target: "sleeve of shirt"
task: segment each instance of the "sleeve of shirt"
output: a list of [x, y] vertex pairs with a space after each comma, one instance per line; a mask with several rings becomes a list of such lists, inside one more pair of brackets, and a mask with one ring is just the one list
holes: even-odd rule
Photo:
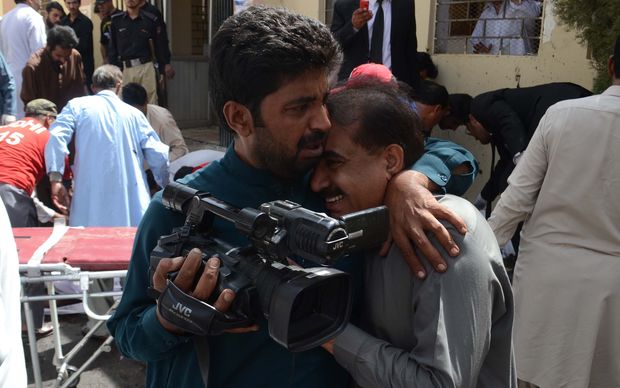
[[508, 242], [516, 229], [519, 222], [523, 221], [532, 213], [548, 167], [547, 154], [547, 148], [545, 138], [546, 129], [552, 124], [551, 111], [547, 111], [541, 121], [520, 161], [508, 179], [508, 186], [501, 196], [488, 221], [494, 232], [500, 247]]
[[181, 132], [171, 113], [167, 110], [163, 110], [161, 117], [160, 115], [161, 127], [161, 141], [169, 146], [170, 152], [169, 158], [171, 162], [188, 153], [189, 151]]
[[118, 50], [117, 26], [117, 22], [114, 17], [111, 19], [109, 28], [110, 38], [107, 47], [108, 63], [122, 68], [120, 61]]
[[505, 146], [512, 156], [524, 150], [528, 144], [528, 137], [527, 130], [517, 114], [505, 101], [498, 99], [491, 104], [485, 114], [488, 119], [483, 121], [490, 123], [490, 128], [486, 128], [494, 133], [498, 133], [503, 140]]
[[538, 1], [530, 0], [524, 0], [519, 4], [511, 1], [511, 6], [517, 11], [521, 13], [518, 16], [529, 18], [535, 18], [539, 16], [541, 11], [541, 5]]
[[144, 115], [140, 114], [137, 124], [140, 126], [140, 130], [142, 135], [141, 140], [141, 147], [145, 158], [152, 171], [155, 180], [160, 187], [167, 185], [169, 178], [169, 173], [168, 169], [169, 165], [168, 155], [169, 151], [169, 147], [160, 141], [159, 137], [149, 124]]
[[32, 53], [45, 46], [47, 38], [46, 31], [45, 23], [40, 15], [33, 15], [31, 18], [28, 33], [28, 38], [29, 52]]
[[86, 81], [86, 77], [85, 73], [86, 71], [85, 67], [84, 58], [76, 51], [76, 76], [71, 81], [72, 83], [68, 89], [67, 94], [68, 96], [72, 96], [72, 98], [84, 96], [87, 94], [85, 86]]
[[332, 22], [330, 28], [334, 36], [342, 46], [346, 46], [351, 39], [358, 31], [354, 29], [351, 19], [352, 15], [347, 15], [345, 11], [346, 4], [336, 1], [334, 6], [334, 10]]
[[91, 19], [86, 19], [88, 23], [88, 34], [83, 38], [87, 41], [85, 45], [86, 50], [83, 56], [83, 62], [85, 77], [88, 83], [92, 83], [92, 75], [94, 71], [94, 60], [93, 37], [93, 25]]
[[108, 25], [108, 30], [107, 32], [105, 27], [106, 21], [104, 20], [103, 19], [100, 23], [100, 29], [99, 27], [100, 33], [100, 37], [99, 41], [100, 45], [107, 46], [108, 41], [109, 39], [106, 35], [106, 34], [109, 30], [109, 26]]
[[2, 98], [3, 103], [0, 109], [0, 115], [16, 115], [16, 87], [14, 78], [8, 65], [3, 56], [0, 53], [0, 95]]
[[34, 195], [33, 194], [32, 199], [35, 205], [38, 220], [42, 223], [47, 223], [52, 221], [54, 216], [57, 213], [53, 209], [49, 208]]
[[[31, 65], [26, 65], [22, 71], [22, 82], [20, 94], [20, 97], [23, 103], [24, 107], [31, 101], [37, 98], [36, 87], [35, 88], [36, 83], [34, 70]], [[18, 113], [23, 113], [22, 111]]]
[[484, 38], [484, 33], [486, 21], [483, 17], [485, 11], [484, 9], [481, 15], [476, 23], [475, 27], [471, 35], [471, 40], [469, 45], [468, 43], [468, 51], [473, 54], [473, 46], [478, 43], [482, 41], [483, 36]]
[[68, 146], [72, 139], [76, 126], [76, 116], [79, 110], [74, 100], [66, 105], [50, 128], [50, 137], [45, 148], [45, 157], [46, 173], [55, 172], [63, 173], [65, 166], [65, 157], [70, 154]]
[[[344, 332], [335, 339], [334, 357], [352, 376], [361, 387], [424, 388], [451, 387], [476, 388], [479, 373], [489, 348], [491, 328], [494, 316], [492, 295], [501, 295], [501, 288], [497, 282], [492, 283], [481, 272], [474, 256], [463, 256], [481, 253], [463, 250], [458, 260], [465, 265], [451, 264], [450, 270], [444, 274], [432, 273], [411, 299], [415, 313], [411, 333], [413, 349], [404, 349], [371, 335], [352, 325], [348, 325]], [[456, 232], [452, 230], [452, 235], [459, 239]]]
[[[167, 30], [166, 25], [164, 21], [159, 18], [156, 29], [157, 55], [158, 62], [162, 67], [170, 63], [171, 59], [171, 55], [169, 42], [167, 34]], [[163, 72], [163, 68], [159, 70]]]
[[136, 235], [125, 287], [121, 301], [113, 316], [108, 320], [107, 325], [121, 352], [128, 357], [146, 362], [165, 359], [181, 345], [189, 340], [190, 336], [180, 336], [170, 333], [162, 327], [157, 318], [155, 301], [148, 296], [147, 291], [150, 284], [149, 275], [149, 257], [160, 236], [170, 234], [173, 227], [182, 225], [183, 217], [179, 214], [174, 214], [161, 204], [161, 194], [157, 194], [149, 206], [140, 224]]

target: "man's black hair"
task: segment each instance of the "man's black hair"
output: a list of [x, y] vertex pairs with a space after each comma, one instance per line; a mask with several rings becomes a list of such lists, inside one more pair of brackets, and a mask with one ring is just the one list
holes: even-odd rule
[[437, 66], [433, 62], [431, 56], [426, 52], [416, 52], [416, 59], [419, 71], [426, 70], [427, 77], [433, 79], [437, 78], [438, 74], [438, 70]]
[[323, 70], [328, 74], [338, 69], [341, 55], [339, 46], [331, 34], [330, 29], [318, 21], [283, 9], [263, 7], [251, 7], [225, 20], [211, 42], [209, 74], [210, 95], [222, 126], [228, 127], [223, 112], [223, 107], [227, 101], [235, 101], [247, 107], [252, 114], [255, 123], [261, 123], [260, 104], [265, 97], [280, 88], [284, 83], [309, 71]]
[[55, 9], [61, 12], [61, 13], [64, 17], [66, 14], [64, 9], [60, 3], [56, 1], [51, 1], [53, 2], [48, 3], [45, 9], [48, 14], [52, 9]]
[[448, 116], [456, 119], [459, 124], [463, 125], [469, 122], [469, 116], [471, 108], [471, 103], [473, 98], [468, 94], [449, 94], [449, 100], [450, 112]]
[[65, 26], [59, 26], [57, 25], [48, 31], [47, 36], [47, 47], [52, 50], [58, 46], [64, 49], [72, 49], [76, 47], [79, 41], [74, 31], [71, 27]]
[[620, 36], [618, 36], [616, 42], [615, 41], [614, 54], [613, 52], [614, 58], [614, 69], [615, 77], [620, 80]]
[[140, 106], [147, 105], [148, 101], [148, 96], [146, 90], [142, 85], [138, 83], [133, 82], [127, 84], [122, 87], [122, 100], [126, 103], [133, 106]]
[[413, 100], [428, 105], [439, 105], [445, 108], [448, 108], [450, 104], [449, 95], [445, 87], [432, 81], [422, 80], [416, 88], [412, 89], [410, 95]]
[[353, 141], [361, 146], [369, 152], [394, 144], [400, 145], [404, 151], [404, 166], [410, 166], [424, 153], [424, 144], [421, 123], [418, 117], [410, 106], [408, 96], [393, 85], [386, 84], [379, 81], [372, 82], [368, 81], [341, 88], [328, 96], [327, 106], [332, 124], [343, 126], [358, 125]]

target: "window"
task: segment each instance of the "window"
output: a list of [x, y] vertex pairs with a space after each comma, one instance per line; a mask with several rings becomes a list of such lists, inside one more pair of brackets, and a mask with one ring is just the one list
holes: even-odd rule
[[434, 53], [458, 53], [504, 55], [537, 55], [541, 33], [541, 18], [543, 5], [541, 1], [531, 0], [512, 0], [496, 1], [474, 0], [437, 0], [434, 47]]

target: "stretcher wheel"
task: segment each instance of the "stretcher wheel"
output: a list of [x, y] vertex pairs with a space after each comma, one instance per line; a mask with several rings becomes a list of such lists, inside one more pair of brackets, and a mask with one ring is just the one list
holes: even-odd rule
[[[68, 380], [71, 376], [77, 372], [78, 368], [74, 367], [76, 366], [69, 365], [68, 367], [67, 365], [66, 375], [66, 379], [64, 380]], [[80, 377], [79, 376], [69, 385], [68, 386], [69, 388], [73, 388], [77, 387], [80, 381]]]

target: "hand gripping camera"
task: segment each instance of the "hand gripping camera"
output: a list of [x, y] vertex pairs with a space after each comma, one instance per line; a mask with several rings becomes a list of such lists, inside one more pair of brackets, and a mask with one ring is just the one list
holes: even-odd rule
[[[163, 193], [162, 202], [167, 208], [186, 214], [184, 226], [174, 229], [171, 235], [161, 237], [150, 258], [150, 280], [160, 259], [187, 255], [192, 248], [200, 248], [203, 253], [203, 262], [195, 280], [197, 282], [207, 259], [216, 255], [221, 261], [216, 291], [207, 302], [196, 299], [180, 290], [173, 282], [175, 274], [170, 274], [167, 288], [161, 295], [151, 288], [153, 297], [158, 298], [158, 310], [163, 317], [185, 331], [198, 335], [219, 334], [228, 329], [249, 326], [262, 314], [268, 319], [269, 334], [277, 342], [291, 351], [303, 351], [320, 345], [340, 333], [347, 323], [351, 308], [352, 282], [349, 274], [324, 266], [304, 269], [288, 265], [288, 258], [300, 257], [321, 264], [327, 264], [350, 252], [378, 246], [387, 238], [388, 216], [386, 207], [373, 208], [334, 219], [323, 214], [308, 210], [293, 202], [280, 200], [261, 204], [260, 209], [248, 208], [238, 209], [210, 195], [175, 182], [167, 185]], [[214, 215], [233, 222], [237, 230], [249, 237], [250, 245], [237, 249], [211, 235]], [[211, 306], [223, 289], [232, 289], [237, 295], [230, 310], [224, 314]]]

